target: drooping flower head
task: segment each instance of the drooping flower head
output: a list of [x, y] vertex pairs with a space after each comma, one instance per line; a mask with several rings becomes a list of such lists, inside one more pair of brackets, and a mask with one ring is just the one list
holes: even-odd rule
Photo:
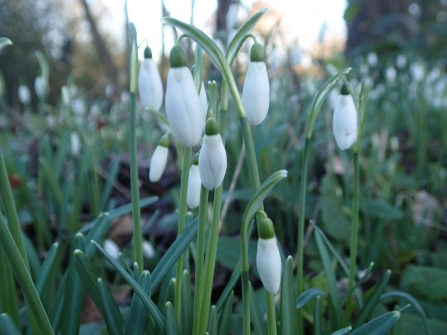
[[140, 98], [142, 103], [145, 108], [149, 108], [154, 110], [158, 110], [161, 106], [163, 98], [163, 88], [161, 79], [156, 65], [152, 57], [152, 53], [150, 48], [146, 46], [144, 53], [144, 59], [141, 63], [138, 78], [138, 87]]
[[150, 165], [149, 174], [149, 178], [151, 182], [158, 182], [161, 177], [165, 169], [168, 157], [169, 137], [168, 132], [162, 136], [153, 154]]
[[200, 196], [202, 181], [201, 181], [198, 163], [199, 157], [199, 153], [194, 156], [193, 162], [190, 168], [189, 175], [187, 193], [187, 197], [186, 201], [187, 205], [190, 209], [194, 209], [198, 207], [200, 202]]
[[256, 264], [259, 275], [265, 289], [273, 295], [277, 293], [279, 289], [281, 281], [281, 274], [282, 268], [281, 259], [279, 251], [272, 221], [266, 216], [258, 222], [258, 232], [259, 236], [257, 249]]
[[253, 125], [259, 125], [265, 118], [269, 108], [269, 95], [270, 89], [266, 66], [264, 61], [265, 57], [264, 47], [258, 43], [254, 43], [251, 49], [250, 60], [243, 88], [242, 101], [247, 116], [247, 120]]
[[171, 127], [172, 133], [177, 141], [184, 147], [191, 147], [195, 145], [199, 142], [202, 132], [203, 123], [202, 118], [202, 109], [198, 93], [195, 87], [191, 72], [186, 66], [186, 56], [183, 48], [177, 45], [171, 49], [170, 58], [171, 68], [168, 73], [166, 95], [165, 102], [167, 118]]
[[341, 89], [341, 93], [337, 99], [333, 117], [333, 133], [337, 144], [341, 150], [346, 150], [356, 141], [358, 132], [357, 115], [355, 104], [347, 86], [344, 84]]
[[222, 140], [217, 122], [214, 118], [208, 118], [205, 128], [205, 135], [203, 139], [202, 148], [199, 157], [199, 171], [203, 186], [209, 190], [219, 187], [222, 183], [227, 169], [227, 155]]

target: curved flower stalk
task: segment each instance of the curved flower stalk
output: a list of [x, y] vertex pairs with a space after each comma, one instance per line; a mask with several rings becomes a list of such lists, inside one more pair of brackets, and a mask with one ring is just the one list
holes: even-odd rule
[[201, 179], [204, 186], [209, 190], [219, 187], [222, 183], [226, 172], [227, 164], [227, 155], [219, 131], [218, 122], [213, 118], [209, 118], [206, 124], [202, 147], [199, 157], [199, 170]]
[[358, 130], [357, 121], [357, 114], [354, 101], [345, 83], [341, 89], [341, 93], [337, 100], [336, 105], [334, 110], [333, 121], [333, 130], [334, 136], [338, 146], [341, 150], [345, 150], [349, 148], [356, 141], [357, 137]]
[[194, 209], [198, 207], [200, 203], [200, 195], [202, 182], [200, 176], [199, 168], [198, 163], [198, 154], [196, 154], [193, 163], [190, 168], [189, 175], [187, 194], [187, 200], [186, 198], [187, 205], [190, 209]]
[[203, 123], [203, 127], [202, 131], [203, 131], [205, 126], [208, 109], [208, 101], [206, 92], [203, 81], [202, 80], [201, 88], [199, 96], [202, 109], [202, 116], [204, 121]]
[[158, 111], [161, 106], [163, 98], [163, 88], [161, 78], [156, 65], [152, 57], [152, 53], [150, 48], [146, 46], [144, 53], [144, 59], [141, 63], [138, 78], [138, 88], [141, 101], [144, 107], [151, 109]]
[[167, 118], [171, 127], [172, 133], [177, 141], [184, 147], [190, 148], [197, 144], [201, 138], [203, 124], [202, 117], [202, 110], [199, 96], [195, 87], [191, 72], [186, 66], [186, 56], [183, 48], [177, 45], [172, 48], [170, 55], [171, 68], [168, 73], [166, 95], [165, 102]]
[[269, 93], [270, 89], [266, 66], [264, 62], [265, 58], [265, 52], [263, 46], [256, 42], [251, 49], [249, 65], [243, 88], [242, 101], [248, 120], [252, 125], [259, 125], [265, 118], [269, 108]]
[[155, 150], [151, 160], [149, 172], [149, 178], [151, 182], [158, 182], [165, 169], [168, 157], [168, 153], [169, 141], [168, 132], [162, 136]]

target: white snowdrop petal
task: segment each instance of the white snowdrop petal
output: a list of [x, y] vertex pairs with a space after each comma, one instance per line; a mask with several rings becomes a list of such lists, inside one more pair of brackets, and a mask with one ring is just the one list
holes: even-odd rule
[[140, 69], [138, 79], [138, 83], [139, 95], [142, 103], [145, 108], [149, 108], [151, 109], [158, 110], [161, 106], [163, 98], [163, 88], [161, 78], [156, 65], [152, 58], [146, 58], [141, 62]]
[[227, 158], [226, 153], [220, 134], [209, 136], [205, 135], [201, 151], [199, 157], [199, 167], [200, 175], [203, 185], [209, 190], [219, 187], [222, 183], [226, 172], [227, 164]]
[[187, 193], [187, 205], [190, 209], [194, 209], [198, 207], [200, 202], [201, 182], [200, 174], [198, 165], [193, 164], [190, 169], [189, 174], [188, 186]]
[[269, 239], [265, 239], [259, 238], [258, 240], [256, 262], [259, 275], [265, 289], [272, 294], [276, 294], [279, 290], [281, 279], [281, 273], [282, 269], [280, 253], [277, 244], [276, 237]]
[[30, 103], [31, 99], [31, 94], [28, 87], [25, 85], [20, 85], [18, 89], [18, 94], [20, 102], [24, 105], [28, 105]]
[[78, 156], [80, 152], [81, 148], [81, 140], [79, 134], [75, 132], [72, 132], [70, 136], [71, 153], [75, 156]]
[[149, 178], [151, 182], [158, 182], [161, 177], [163, 173], [166, 166], [168, 155], [168, 148], [164, 147], [165, 146], [158, 145], [155, 150], [151, 160], [149, 172]]
[[191, 147], [195, 145], [199, 142], [202, 132], [203, 125], [202, 116], [202, 110], [200, 100], [195, 87], [191, 73], [185, 66], [181, 68], [171, 68], [168, 73], [165, 105], [167, 117], [173, 134], [177, 141], [184, 147]]
[[149, 259], [153, 258], [155, 255], [155, 251], [151, 243], [147, 241], [143, 241], [142, 248], [142, 250], [143, 256]]
[[120, 250], [116, 243], [113, 241], [109, 239], [106, 239], [104, 243], [104, 249], [112, 258], [116, 260], [120, 258], [119, 257]]
[[357, 137], [357, 115], [354, 101], [351, 95], [340, 95], [337, 100], [335, 110], [334, 108], [333, 123], [333, 133], [337, 144], [341, 150], [346, 150], [356, 141]]
[[259, 125], [265, 118], [269, 108], [269, 95], [270, 87], [266, 67], [264, 62], [250, 62], [248, 68], [243, 88], [242, 102], [249, 122], [253, 125]]

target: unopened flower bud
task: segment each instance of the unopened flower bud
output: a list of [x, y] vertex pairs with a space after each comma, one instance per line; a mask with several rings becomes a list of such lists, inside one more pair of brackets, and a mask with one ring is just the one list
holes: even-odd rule
[[161, 177], [163, 173], [167, 163], [168, 156], [169, 138], [167, 133], [160, 139], [159, 143], [154, 152], [151, 160], [149, 172], [149, 178], [151, 182], [158, 182]]
[[353, 99], [346, 85], [344, 84], [341, 90], [341, 93], [338, 98], [336, 104], [334, 111], [333, 120], [333, 133], [337, 144], [341, 150], [345, 150], [349, 148], [356, 141], [357, 137], [357, 114], [355, 104]]
[[264, 49], [261, 44], [256, 43], [251, 47], [250, 60], [243, 88], [242, 101], [247, 116], [247, 120], [253, 125], [259, 125], [265, 118], [269, 108], [269, 93], [270, 89], [266, 66], [264, 62], [265, 58], [265, 54]]
[[209, 118], [205, 127], [205, 134], [199, 157], [199, 170], [201, 179], [204, 186], [209, 190], [219, 187], [222, 183], [226, 172], [227, 164], [227, 155], [219, 131], [217, 121], [213, 118]]
[[152, 57], [152, 53], [149, 47], [146, 47], [144, 54], [145, 58], [141, 63], [140, 68], [138, 79], [138, 86], [140, 98], [142, 103], [145, 108], [149, 108], [154, 110], [158, 110], [161, 106], [163, 97], [163, 88], [161, 79], [156, 65]]
[[119, 260], [119, 256], [120, 250], [118, 246], [113, 240], [109, 239], [108, 239], [104, 241], [104, 249], [110, 256], [112, 258], [115, 260]]
[[199, 142], [202, 132], [203, 123], [202, 118], [202, 110], [199, 96], [195, 87], [191, 72], [186, 66], [186, 56], [184, 50], [179, 46], [174, 46], [171, 51], [171, 68], [168, 73], [166, 95], [165, 104], [167, 117], [173, 134], [176, 140], [184, 147], [191, 147], [195, 145]]

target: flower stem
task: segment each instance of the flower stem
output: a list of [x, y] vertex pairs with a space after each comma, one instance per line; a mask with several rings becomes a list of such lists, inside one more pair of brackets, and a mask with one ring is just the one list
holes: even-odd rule
[[275, 304], [275, 300], [273, 295], [267, 291], [266, 290], [266, 295], [267, 315], [268, 335], [275, 335], [277, 334], [276, 325]]
[[[353, 288], [355, 279], [355, 273], [357, 253], [358, 241], [359, 219], [359, 161], [358, 152], [353, 152], [354, 176], [354, 190], [352, 210], [352, 226], [351, 230], [350, 253], [350, 266], [349, 271], [348, 292]], [[352, 305], [352, 299], [348, 297], [346, 308], [346, 313], [345, 317], [347, 326], [350, 324], [350, 318], [353, 306]]]
[[138, 182], [137, 148], [136, 131], [136, 97], [135, 92], [130, 92], [130, 131], [129, 136], [130, 158], [131, 191], [132, 208], [133, 226], [134, 257], [138, 265], [138, 269], [142, 272], [143, 266], [142, 237], [140, 219], [139, 191]]
[[196, 270], [195, 281], [194, 311], [193, 328], [193, 334], [199, 334], [199, 329], [201, 315], [200, 313], [201, 309], [204, 285], [204, 280], [203, 269], [206, 235], [206, 224], [208, 205], [208, 196], [209, 192], [202, 184], [201, 189], [199, 211], [197, 245]]
[[[297, 252], [298, 256], [297, 263], [297, 296], [299, 296], [303, 293], [304, 289], [303, 263], [304, 255], [304, 250], [303, 246], [304, 236], [305, 214], [306, 193], [306, 189], [308, 168], [308, 164], [309, 148], [310, 138], [306, 137], [304, 145], [304, 149], [302, 159], [300, 192], [299, 213], [298, 235], [297, 240]], [[304, 328], [303, 317], [301, 311], [302, 310], [298, 310], [298, 334], [304, 334]]]
[[[192, 149], [191, 147], [184, 149], [184, 154], [182, 167], [181, 180], [179, 209], [178, 236], [182, 233], [185, 228], [186, 217], [187, 207], [186, 203], [188, 183], [190, 166], [191, 165]], [[181, 321], [181, 294], [183, 271], [183, 255], [177, 261], [176, 275], [175, 298], [175, 309], [177, 320]]]

